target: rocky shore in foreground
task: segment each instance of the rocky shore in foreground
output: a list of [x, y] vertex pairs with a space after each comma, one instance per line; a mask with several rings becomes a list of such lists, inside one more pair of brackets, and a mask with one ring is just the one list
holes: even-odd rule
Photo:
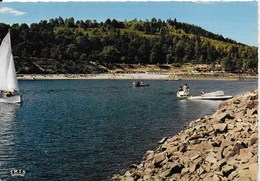
[[154, 151], [147, 151], [143, 160], [138, 164], [131, 165], [127, 171], [122, 175], [114, 175], [110, 180], [117, 181], [122, 180], [126, 181], [157, 180], [163, 180], [190, 181], [195, 180], [216, 181], [233, 180], [242, 181], [257, 180], [258, 170], [258, 90], [250, 92], [221, 103], [217, 111], [212, 115], [203, 117], [190, 123], [185, 130], [172, 137], [163, 138], [159, 143], [158, 148]]

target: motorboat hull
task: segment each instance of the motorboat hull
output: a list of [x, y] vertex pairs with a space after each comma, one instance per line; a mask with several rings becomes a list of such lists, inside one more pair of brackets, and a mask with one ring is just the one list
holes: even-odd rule
[[233, 98], [233, 96], [226, 95], [228, 96], [192, 96], [188, 97], [188, 99], [193, 100], [225, 100]]
[[146, 84], [142, 85], [135, 85], [135, 87], [145, 87], [149, 86], [149, 84]]
[[22, 101], [22, 96], [20, 95], [13, 95], [15, 96], [5, 97], [0, 97], [0, 103], [21, 103]]
[[189, 92], [179, 91], [178, 90], [176, 94], [178, 98], [186, 98], [190, 97], [190, 96]]

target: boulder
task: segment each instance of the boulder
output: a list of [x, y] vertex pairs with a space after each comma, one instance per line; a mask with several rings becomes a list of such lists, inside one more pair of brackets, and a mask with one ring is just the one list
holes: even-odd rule
[[220, 177], [216, 174], [214, 174], [212, 180], [213, 181], [221, 181]]
[[239, 174], [236, 170], [232, 172], [228, 175], [228, 179], [231, 180], [237, 180], [235, 179]]
[[158, 153], [154, 155], [154, 160], [153, 161], [154, 165], [156, 165], [160, 163], [165, 159], [167, 154], [164, 152], [160, 153]]
[[220, 124], [214, 124], [213, 127], [216, 133], [222, 133], [227, 131], [227, 124], [223, 123], [218, 123]]
[[143, 178], [143, 180], [147, 181], [151, 180], [151, 175], [144, 175]]
[[222, 168], [222, 172], [225, 177], [228, 177], [235, 169], [235, 167], [231, 165], [224, 165]]
[[162, 138], [158, 143], [158, 144], [162, 144], [165, 143], [168, 138], [166, 137]]
[[252, 108], [254, 109], [248, 109], [246, 115], [246, 116], [250, 117], [257, 114], [258, 113], [257, 108]]
[[248, 162], [253, 155], [250, 148], [246, 148], [244, 149], [240, 149], [239, 156], [238, 154], [237, 160], [241, 160], [245, 162]]
[[249, 165], [250, 178], [253, 180], [256, 180], [258, 175], [258, 163], [253, 163]]
[[251, 135], [249, 139], [249, 145], [251, 146], [257, 143], [258, 143], [258, 133], [255, 133]]
[[234, 150], [234, 146], [232, 145], [230, 145], [224, 149], [222, 153], [223, 157], [226, 158], [232, 153], [234, 153], [232, 151]]
[[243, 142], [236, 142], [233, 148], [227, 157], [228, 158], [235, 156], [233, 155], [238, 155], [240, 150], [240, 149], [245, 148], [246, 148], [246, 144]]
[[205, 161], [206, 161], [210, 163], [216, 163], [218, 161], [215, 156], [215, 154], [216, 153], [213, 152], [209, 153], [207, 157], [206, 156]]
[[170, 170], [170, 175], [177, 174], [177, 173], [181, 173], [181, 172], [184, 167], [182, 164], [175, 164], [175, 166], [174, 164]]
[[239, 171], [238, 175], [238, 179], [236, 180], [241, 181], [252, 180], [256, 180], [257, 178], [257, 171], [252, 173], [252, 170], [248, 169], [244, 169], [244, 170]]
[[224, 123], [226, 120], [230, 119], [234, 119], [234, 115], [233, 117], [230, 113], [225, 113], [223, 114], [218, 116], [217, 119], [218, 119], [220, 123]]
[[221, 147], [224, 148], [228, 147], [229, 146], [234, 144], [235, 143], [228, 139], [223, 139], [222, 144], [221, 142]]
[[196, 171], [200, 166], [199, 163], [196, 163], [192, 164], [189, 168], [189, 172], [192, 173]]

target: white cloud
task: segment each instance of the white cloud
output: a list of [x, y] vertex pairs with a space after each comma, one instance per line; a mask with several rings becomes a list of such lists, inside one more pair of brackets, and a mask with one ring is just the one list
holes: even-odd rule
[[16, 16], [20, 16], [26, 14], [25, 12], [20, 11], [7, 7], [4, 7], [0, 8], [0, 13], [10, 13]]

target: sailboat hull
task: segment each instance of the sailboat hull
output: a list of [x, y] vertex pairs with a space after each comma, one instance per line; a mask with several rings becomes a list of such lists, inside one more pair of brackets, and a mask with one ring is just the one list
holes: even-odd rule
[[0, 97], [0, 103], [21, 103], [22, 101], [22, 96], [20, 95], [13, 95], [15, 96], [5, 97]]

